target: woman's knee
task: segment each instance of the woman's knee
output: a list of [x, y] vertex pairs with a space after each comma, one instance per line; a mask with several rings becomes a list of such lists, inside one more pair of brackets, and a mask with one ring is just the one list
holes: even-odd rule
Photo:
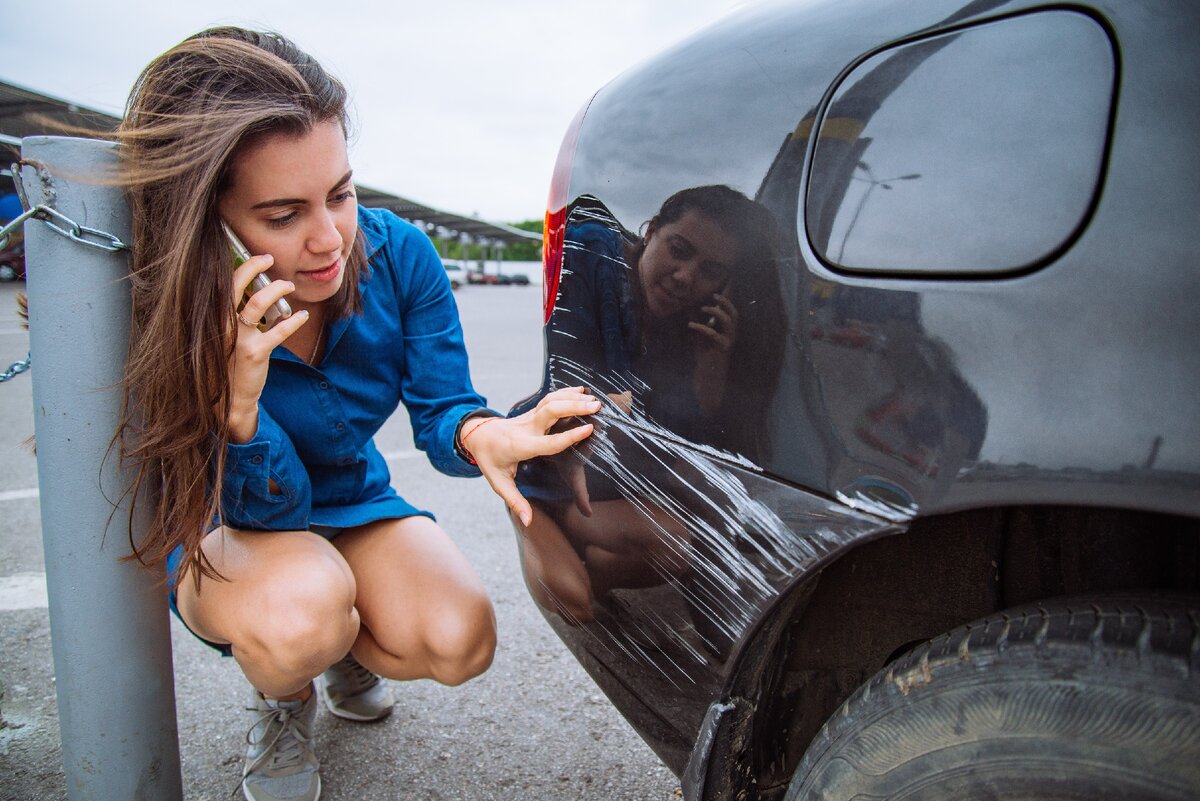
[[459, 685], [485, 672], [491, 664], [495, 651], [497, 638], [495, 615], [490, 601], [485, 594], [472, 593], [459, 598], [455, 604], [443, 607], [428, 623], [425, 639], [433, 679], [447, 685]]
[[252, 654], [266, 661], [277, 669], [289, 673], [319, 672], [346, 654], [357, 636], [360, 623], [358, 613], [354, 606], [355, 590], [353, 576], [334, 565], [322, 565], [318, 563], [271, 578], [255, 595], [255, 608], [248, 609], [242, 642], [233, 644], [243, 653]]

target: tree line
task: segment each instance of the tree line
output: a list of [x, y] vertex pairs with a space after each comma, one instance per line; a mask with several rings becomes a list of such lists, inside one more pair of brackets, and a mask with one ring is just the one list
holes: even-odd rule
[[[477, 243], [467, 244], [465, 256], [463, 244], [458, 240], [435, 238], [438, 249], [443, 258], [469, 261], [490, 260], [495, 258], [495, 252], [485, 252], [485, 248]], [[506, 261], [539, 261], [541, 257], [541, 243], [536, 240], [523, 240], [518, 242], [507, 243], [502, 252], [502, 259]], [[513, 227], [541, 234], [543, 227], [543, 221], [538, 219], [507, 223]]]

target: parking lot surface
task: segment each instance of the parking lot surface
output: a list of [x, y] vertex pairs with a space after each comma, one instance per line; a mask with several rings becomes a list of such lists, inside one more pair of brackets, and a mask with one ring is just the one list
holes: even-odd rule
[[[401, 411], [378, 435], [377, 444], [388, 459], [397, 491], [435, 512], [441, 524], [454, 536], [489, 588], [497, 612], [500, 640], [494, 666], [484, 676], [456, 689], [425, 681], [395, 685], [398, 702], [394, 715], [379, 724], [361, 725], [338, 720], [321, 710], [315, 745], [323, 764], [324, 801], [391, 799], [398, 801], [503, 801], [528, 798], [609, 801], [653, 801], [678, 798], [678, 782], [612, 708], [545, 623], [523, 587], [513, 534], [501, 505], [482, 479], [454, 479], [437, 474], [413, 447], [406, 417]], [[61, 760], [44, 580], [35, 460], [26, 441], [33, 430], [30, 375], [26, 374], [0, 385], [0, 653], [0, 801], [48, 801], [66, 798]], [[178, 720], [186, 799], [229, 799], [240, 779], [248, 717], [241, 709], [248, 687], [233, 661], [220, 658], [172, 620]], [[464, 287], [457, 291], [476, 387], [501, 411], [540, 385], [541, 287]], [[26, 354], [28, 337], [15, 316], [17, 284], [0, 284], [0, 371]]]

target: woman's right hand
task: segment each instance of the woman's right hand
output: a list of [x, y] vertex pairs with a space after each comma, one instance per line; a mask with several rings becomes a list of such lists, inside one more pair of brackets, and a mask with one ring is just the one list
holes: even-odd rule
[[[296, 285], [288, 281], [274, 280], [265, 288], [253, 294], [235, 318], [235, 349], [230, 365], [230, 385], [231, 407], [229, 425], [231, 442], [244, 444], [254, 437], [258, 424], [258, 401], [265, 385], [271, 352], [308, 321], [308, 312], [302, 309], [263, 333], [255, 323], [262, 319], [270, 306], [293, 291]], [[274, 258], [268, 254], [253, 256], [235, 269], [233, 274], [231, 299], [234, 309], [238, 308], [253, 278], [271, 267]]]
[[475, 418], [464, 423], [459, 439], [460, 447], [472, 455], [486, 480], [524, 526], [528, 527], [532, 519], [532, 507], [519, 491], [515, 479], [519, 463], [532, 458], [557, 454], [582, 441], [592, 433], [594, 425], [587, 423], [556, 433], [548, 433], [559, 420], [595, 414], [600, 408], [600, 402], [582, 387], [558, 389], [543, 397], [534, 408], [514, 418]]

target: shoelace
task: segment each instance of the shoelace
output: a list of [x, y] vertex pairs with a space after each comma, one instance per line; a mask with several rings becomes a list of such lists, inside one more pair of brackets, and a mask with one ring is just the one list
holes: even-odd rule
[[367, 669], [351, 657], [347, 656], [335, 665], [334, 669], [345, 679], [348, 686], [342, 694], [346, 697], [355, 696], [374, 686], [379, 680], [378, 676]]
[[[294, 767], [302, 763], [303, 745], [311, 739], [300, 730], [299, 720], [291, 710], [276, 708], [265, 709], [246, 734], [246, 744], [253, 746], [259, 745], [272, 729], [271, 719], [278, 723], [274, 735], [254, 761], [244, 769], [243, 777], [257, 770], [265, 763], [270, 771]], [[254, 740], [254, 732], [261, 725], [266, 725], [262, 739]], [[247, 711], [260, 711], [249, 706]]]

